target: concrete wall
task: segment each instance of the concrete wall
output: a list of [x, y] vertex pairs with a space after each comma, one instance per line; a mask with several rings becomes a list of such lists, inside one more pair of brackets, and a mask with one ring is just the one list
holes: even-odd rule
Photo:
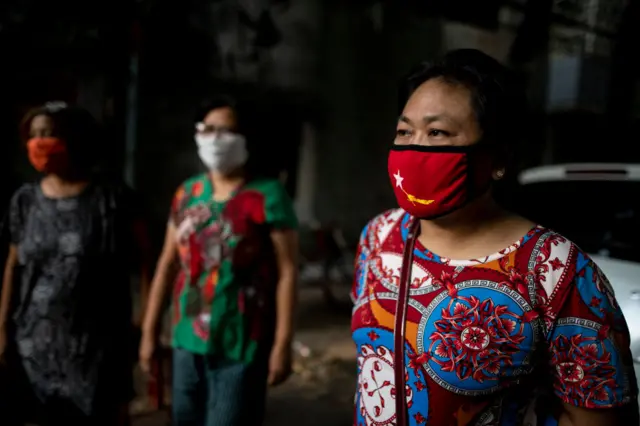
[[426, 16], [418, 16], [400, 7], [386, 7], [378, 18], [382, 25], [376, 26], [377, 22], [368, 11], [345, 3], [334, 7], [327, 19], [325, 42], [326, 46], [323, 57], [325, 86], [322, 92], [329, 107], [324, 126], [319, 132], [315, 208], [317, 217], [323, 222], [335, 222], [344, 227], [347, 234], [354, 238], [369, 218], [386, 209], [395, 207], [396, 203], [387, 176], [387, 151], [392, 142], [398, 113], [397, 82], [418, 62], [431, 59], [445, 51], [458, 48], [479, 48], [505, 62], [515, 32], [509, 28], [493, 31], [478, 29], [460, 23], [448, 22]]
[[[314, 115], [306, 110], [313, 110], [319, 83], [317, 76], [318, 47], [314, 45], [321, 37], [319, 30], [323, 17], [320, 0], [291, 1], [291, 7], [271, 9], [273, 19], [282, 39], [276, 46], [254, 50], [251, 43], [256, 32], [231, 19], [226, 20], [224, 25], [215, 25], [241, 5], [253, 20], [259, 16], [266, 2], [256, 1], [201, 3], [185, 13], [182, 20], [173, 9], [164, 10], [148, 30], [146, 48], [141, 57], [139, 126], [136, 144], [135, 179], [137, 188], [145, 198], [157, 243], [161, 239], [172, 195], [180, 183], [190, 176], [203, 171], [193, 141], [193, 119], [196, 108], [203, 99], [215, 94], [226, 93], [248, 101], [261, 109], [252, 128], [257, 137], [253, 157], [262, 159], [263, 163], [277, 162], [276, 166], [289, 169], [291, 177], [295, 179], [295, 157], [298, 146], [292, 146], [290, 133], [295, 132], [293, 139], [299, 139], [301, 123]], [[191, 50], [197, 47], [201, 55], [193, 55]]]
[[[446, 49], [476, 46], [501, 59], [505, 58], [511, 38], [507, 31], [491, 32], [416, 14], [404, 7], [378, 2], [367, 6], [345, 1], [301, 0], [270, 8], [271, 16], [282, 40], [273, 46], [252, 51], [254, 31], [229, 18], [229, 11], [241, 5], [252, 19], [256, 19], [269, 3], [265, 0], [224, 1], [194, 4], [187, 12], [185, 2], [155, 13], [147, 31], [140, 67], [140, 97], [134, 171], [136, 186], [146, 200], [153, 226], [161, 237], [173, 191], [187, 177], [202, 170], [193, 145], [192, 112], [202, 98], [216, 92], [240, 93], [285, 105], [280, 116], [277, 111], [264, 130], [265, 155], [291, 149], [280, 140], [281, 129], [304, 126], [298, 138], [307, 142], [300, 150], [297, 173], [290, 174], [298, 193], [297, 202], [303, 221], [334, 222], [343, 227], [350, 238], [356, 236], [366, 221], [374, 215], [395, 205], [386, 170], [387, 152], [393, 137], [398, 108], [397, 90], [399, 80], [416, 62], [432, 58]], [[102, 105], [96, 97], [104, 90], [102, 81], [86, 81], [78, 99], [100, 117]], [[111, 148], [119, 151], [123, 144], [118, 143]]]
[[[164, 79], [143, 91], [137, 163], [139, 188], [147, 194], [154, 222], [161, 224], [165, 219], [171, 194], [181, 180], [201, 169], [192, 142], [191, 111], [203, 94], [244, 84], [257, 84], [255, 92], [265, 92], [264, 87], [276, 88], [293, 96], [289, 107], [300, 109], [295, 126], [305, 123], [299, 138], [307, 141], [299, 152], [296, 188], [298, 192], [297, 205], [303, 220], [338, 224], [352, 240], [372, 216], [396, 205], [387, 176], [387, 153], [392, 140], [399, 111], [397, 92], [399, 81], [415, 63], [432, 58], [446, 50], [465, 47], [480, 48], [504, 61], [514, 33], [508, 30], [492, 32], [415, 14], [405, 7], [376, 4], [367, 7], [349, 2], [321, 2], [317, 0], [291, 2], [291, 8], [275, 10], [272, 15], [283, 36], [283, 42], [270, 49], [263, 49], [253, 65], [244, 61], [243, 70], [232, 72], [213, 60], [205, 76], [190, 82]], [[209, 40], [216, 57], [230, 46], [238, 46], [241, 54], [248, 52], [247, 35], [236, 25], [217, 30], [209, 27], [220, 10], [203, 8], [193, 15], [191, 20]], [[260, 1], [242, 3], [256, 17], [262, 6]], [[293, 122], [288, 115], [271, 122], [274, 130]], [[265, 99], [269, 101], [269, 93], [255, 93]], [[147, 74], [163, 71], [147, 68]]]

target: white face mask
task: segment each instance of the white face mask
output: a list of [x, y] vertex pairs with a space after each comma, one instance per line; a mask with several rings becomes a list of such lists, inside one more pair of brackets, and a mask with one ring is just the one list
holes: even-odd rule
[[198, 154], [201, 160], [210, 170], [223, 173], [228, 173], [245, 164], [248, 158], [248, 153], [246, 147], [246, 139], [241, 135], [233, 133], [214, 133], [212, 134], [196, 134], [195, 139], [198, 149]]

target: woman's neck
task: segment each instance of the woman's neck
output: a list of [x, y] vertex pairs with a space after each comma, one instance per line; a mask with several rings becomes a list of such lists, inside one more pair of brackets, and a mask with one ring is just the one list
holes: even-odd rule
[[81, 193], [86, 188], [90, 181], [90, 179], [86, 177], [70, 177], [53, 174], [49, 174], [42, 179], [41, 183], [41, 187], [45, 195], [51, 198], [61, 198], [75, 196]]
[[421, 227], [418, 239], [423, 246], [437, 255], [451, 259], [474, 259], [490, 255], [507, 247], [527, 233], [535, 224], [522, 217], [513, 214], [500, 207], [493, 199], [489, 193], [457, 211], [443, 217], [433, 220], [421, 220]]
[[483, 231], [487, 226], [491, 226], [508, 215], [493, 199], [489, 194], [477, 199], [460, 209], [440, 218], [432, 220], [421, 220], [421, 235], [431, 239], [435, 238], [439, 240], [450, 241], [460, 241], [469, 238], [478, 233]]
[[237, 189], [245, 183], [245, 175], [241, 170], [233, 173], [227, 174], [211, 171], [209, 175], [212, 183], [214, 200], [219, 201], [227, 201]]

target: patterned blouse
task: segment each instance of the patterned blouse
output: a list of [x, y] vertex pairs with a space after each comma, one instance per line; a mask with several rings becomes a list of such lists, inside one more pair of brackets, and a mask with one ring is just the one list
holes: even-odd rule
[[357, 346], [358, 381], [354, 424], [360, 426], [396, 425], [395, 398], [402, 394], [407, 400], [409, 424], [447, 426], [556, 425], [561, 402], [588, 409], [608, 408], [636, 402], [637, 389], [629, 346], [629, 332], [609, 282], [592, 260], [574, 244], [554, 231], [537, 226], [509, 247], [485, 258], [465, 261], [445, 259], [427, 250], [416, 240], [406, 316], [405, 347], [406, 388], [400, 392], [394, 386], [394, 322], [404, 247], [412, 217], [399, 208], [378, 216], [365, 227], [360, 240], [352, 298], [355, 304], [352, 319], [353, 338]]
[[18, 301], [12, 316], [18, 353], [31, 387], [37, 398], [46, 403], [52, 398], [65, 400], [89, 416], [96, 407], [96, 397], [126, 401], [132, 396], [132, 341], [130, 272], [137, 261], [131, 259], [138, 254], [133, 229], [139, 217], [135, 194], [124, 186], [95, 181], [77, 196], [54, 199], [45, 196], [38, 182], [25, 184], [17, 190], [12, 199], [9, 214], [10, 241], [17, 247], [18, 261], [14, 275]]
[[243, 186], [226, 202], [214, 202], [212, 182], [205, 173], [186, 181], [176, 192], [172, 205], [171, 220], [176, 227], [181, 268], [174, 288], [173, 301], [173, 346], [200, 354], [215, 354], [236, 361], [250, 363], [260, 354], [264, 353], [271, 343], [275, 329], [275, 293], [278, 277], [278, 271], [270, 233], [274, 229], [297, 229], [297, 221], [292, 202], [282, 185], [276, 180], [253, 180]]

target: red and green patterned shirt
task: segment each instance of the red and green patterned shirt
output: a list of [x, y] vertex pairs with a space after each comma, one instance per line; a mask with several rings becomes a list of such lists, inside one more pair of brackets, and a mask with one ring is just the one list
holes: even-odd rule
[[173, 293], [173, 346], [200, 354], [216, 354], [232, 360], [251, 362], [260, 348], [271, 344], [275, 325], [275, 291], [278, 279], [277, 265], [270, 234], [273, 229], [293, 229], [297, 227], [297, 221], [291, 200], [282, 185], [277, 180], [253, 180], [244, 185], [226, 202], [214, 202], [212, 183], [207, 174], [202, 174], [186, 181], [177, 191], [172, 202], [171, 219], [175, 225], [181, 267]]

